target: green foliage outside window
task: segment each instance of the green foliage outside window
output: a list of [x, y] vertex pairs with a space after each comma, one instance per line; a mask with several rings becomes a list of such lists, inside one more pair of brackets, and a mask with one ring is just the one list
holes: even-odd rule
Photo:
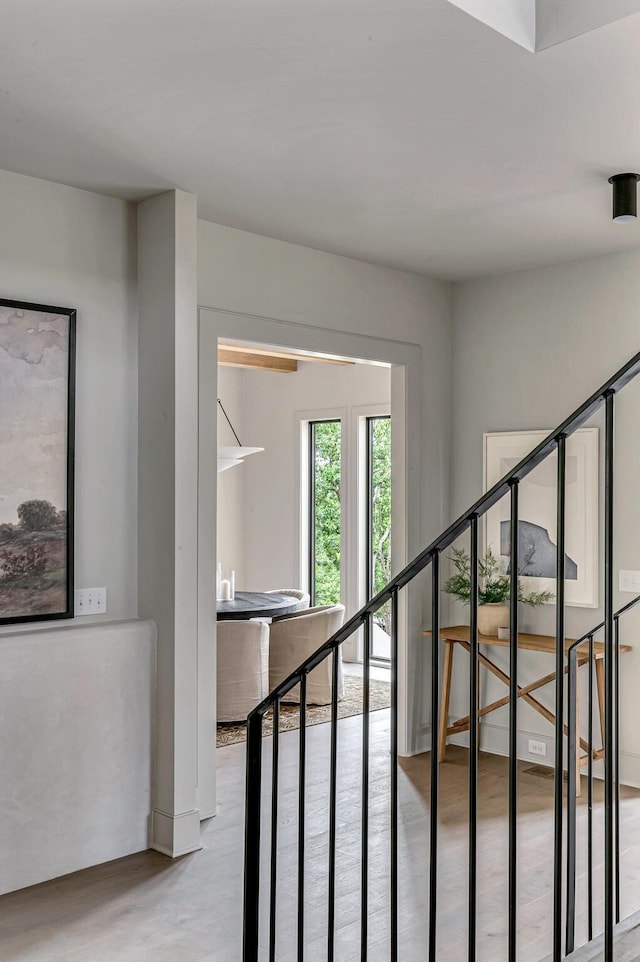
[[[341, 514], [340, 493], [341, 471], [341, 423], [337, 421], [312, 422], [311, 432], [314, 510], [315, 514], [312, 546], [315, 584], [314, 605], [333, 604], [340, 602], [341, 546]], [[389, 418], [371, 418], [371, 517], [372, 595], [381, 590], [391, 578], [391, 422]], [[386, 605], [376, 613], [375, 620], [385, 631], [390, 632], [390, 606]]]
[[313, 452], [315, 527], [314, 533], [315, 549], [315, 596], [313, 600], [314, 605], [333, 604], [340, 602], [341, 520], [340, 490], [341, 470], [341, 425], [339, 421], [314, 422], [312, 434]]
[[[370, 420], [371, 429], [371, 544], [373, 577], [372, 596], [380, 591], [391, 579], [391, 418], [381, 417]], [[390, 620], [390, 605], [388, 604], [377, 611], [373, 619], [389, 634], [391, 629]]]

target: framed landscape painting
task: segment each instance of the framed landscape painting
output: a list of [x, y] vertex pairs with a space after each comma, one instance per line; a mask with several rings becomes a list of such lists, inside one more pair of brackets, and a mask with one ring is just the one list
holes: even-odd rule
[[[573, 606], [598, 607], [598, 455], [599, 433], [597, 427], [578, 430], [567, 439], [566, 450], [565, 581], [566, 603]], [[519, 483], [519, 573], [532, 591], [551, 590], [555, 596], [557, 528], [557, 454], [553, 453]], [[547, 430], [484, 434], [484, 483], [486, 492], [549, 435]], [[486, 514], [486, 545], [492, 548], [496, 556], [508, 559], [510, 538], [510, 511], [509, 498], [504, 498]]]
[[0, 299], [0, 624], [8, 624], [73, 617], [74, 397], [75, 375], [75, 310]]

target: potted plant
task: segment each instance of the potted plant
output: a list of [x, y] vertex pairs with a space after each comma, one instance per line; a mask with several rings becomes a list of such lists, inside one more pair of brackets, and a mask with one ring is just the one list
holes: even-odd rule
[[[495, 556], [490, 547], [482, 558], [478, 560], [479, 585], [478, 630], [481, 635], [496, 635], [499, 628], [509, 627], [510, 576], [506, 570], [503, 561]], [[446, 581], [443, 590], [466, 604], [470, 604], [471, 586], [471, 560], [469, 554], [463, 549], [454, 548], [451, 560], [454, 567], [454, 574]], [[547, 603], [553, 599], [553, 593], [549, 591], [526, 591], [519, 578], [518, 587], [518, 601], [533, 606]]]

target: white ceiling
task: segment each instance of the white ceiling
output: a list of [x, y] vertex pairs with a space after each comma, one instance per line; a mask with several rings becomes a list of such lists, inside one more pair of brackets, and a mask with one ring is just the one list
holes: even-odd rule
[[640, 12], [640, 0], [447, 0], [454, 5], [532, 52], [542, 50], [613, 22], [624, 17]]
[[32, 0], [3, 0], [0, 42], [0, 167], [133, 199], [175, 186], [197, 193], [201, 218], [370, 261], [456, 279], [640, 246], [640, 226], [611, 223], [609, 174], [640, 168], [640, 15], [629, 16], [533, 55], [444, 0]]

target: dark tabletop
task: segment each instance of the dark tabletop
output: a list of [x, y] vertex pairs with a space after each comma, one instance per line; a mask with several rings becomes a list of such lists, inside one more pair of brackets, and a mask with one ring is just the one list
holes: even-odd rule
[[234, 601], [217, 601], [217, 620], [240, 620], [254, 618], [277, 618], [293, 612], [299, 608], [299, 600], [292, 596], [268, 593], [236, 591]]

